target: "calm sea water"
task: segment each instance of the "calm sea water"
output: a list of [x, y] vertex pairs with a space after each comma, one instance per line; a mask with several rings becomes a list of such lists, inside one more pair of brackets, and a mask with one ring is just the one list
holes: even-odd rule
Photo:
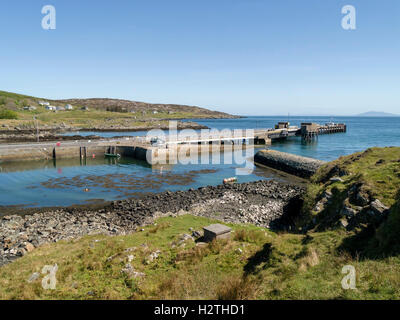
[[[55, 206], [65, 206], [75, 204], [82, 204], [95, 201], [121, 199], [136, 196], [143, 193], [170, 190], [183, 190], [203, 186], [220, 184], [224, 178], [236, 176], [235, 169], [243, 165], [227, 164], [179, 165], [159, 167], [152, 167], [143, 162], [132, 159], [89, 159], [84, 164], [78, 159], [71, 160], [45, 161], [34, 161], [15, 163], [0, 163], [0, 206], [22, 205], [28, 207]], [[271, 147], [273, 149], [329, 161], [341, 156], [375, 146], [400, 146], [400, 118], [369, 118], [347, 117], [290, 117], [291, 125], [298, 125], [305, 121], [324, 123], [333, 121], [346, 123], [348, 127], [347, 133], [323, 135], [314, 143], [303, 143], [300, 138], [293, 137], [283, 142], [274, 142]], [[288, 117], [249, 117], [240, 119], [196, 120], [194, 121], [215, 129], [234, 129], [271, 128], [279, 121], [286, 121]], [[254, 167], [250, 175], [237, 175], [239, 183], [263, 179], [277, 178], [286, 179], [274, 172]], [[99, 133], [81, 132], [78, 134], [96, 134], [107, 137], [122, 135], [144, 135], [146, 132]]]
[[286, 141], [282, 142], [274, 142], [270, 148], [281, 151], [328, 161], [333, 160], [341, 156], [364, 150], [370, 147], [379, 146], [400, 146], [400, 117], [374, 118], [376, 117], [289, 117], [251, 117], [240, 119], [200, 120], [192, 120], [212, 128], [220, 129], [227, 128], [249, 129], [254, 128], [272, 128], [277, 122], [290, 120], [291, 125], [300, 126], [301, 122], [313, 122], [323, 124], [328, 122], [343, 123], [347, 124], [347, 133], [341, 133], [319, 136], [318, 140], [313, 143], [303, 143], [299, 137], [290, 138]]

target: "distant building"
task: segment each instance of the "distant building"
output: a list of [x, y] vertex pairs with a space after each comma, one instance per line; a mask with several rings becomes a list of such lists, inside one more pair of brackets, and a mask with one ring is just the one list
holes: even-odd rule
[[42, 106], [50, 106], [50, 103], [48, 102], [43, 101], [39, 101], [38, 104]]
[[56, 109], [58, 111], [65, 111], [65, 108], [61, 106], [57, 106]]
[[23, 109], [29, 111], [33, 111], [37, 109], [35, 106], [26, 106], [24, 107], [23, 108]]
[[65, 105], [65, 110], [69, 110], [67, 111], [73, 110], [73, 106], [69, 104]]
[[56, 111], [56, 107], [55, 106], [47, 105], [45, 108], [48, 110], [52, 111]]
[[288, 129], [290, 127], [290, 123], [288, 122], [278, 122], [278, 123], [275, 127], [275, 129]]
[[89, 111], [89, 108], [85, 106], [84, 106], [80, 109], [84, 111]]
[[154, 114], [158, 114], [158, 111], [154, 110], [153, 113]]

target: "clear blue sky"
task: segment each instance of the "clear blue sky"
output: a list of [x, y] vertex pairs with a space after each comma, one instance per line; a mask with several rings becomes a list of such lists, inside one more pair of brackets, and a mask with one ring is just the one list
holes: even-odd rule
[[[7, 0], [0, 3], [0, 90], [10, 91], [48, 98], [107, 97], [153, 102], [197, 105], [236, 114], [268, 115], [273, 114], [351, 114], [372, 110], [400, 113], [400, 0], [273, 0], [142, 0], [88, 1], [66, 0]], [[357, 11], [357, 29], [349, 32], [341, 28], [341, 7], [347, 4], [354, 5]], [[42, 5], [53, 4], [57, 11], [57, 30], [44, 31], [41, 27]]]

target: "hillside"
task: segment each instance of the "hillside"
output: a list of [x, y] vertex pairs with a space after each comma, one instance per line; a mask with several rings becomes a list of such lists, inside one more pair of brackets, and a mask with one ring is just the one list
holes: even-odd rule
[[370, 148], [363, 152], [340, 158], [320, 168], [312, 178], [312, 182], [309, 186], [302, 217], [299, 221], [299, 225], [306, 225], [306, 229], [322, 231], [339, 229], [343, 228], [353, 234], [348, 238], [345, 244], [352, 252], [365, 256], [383, 256], [400, 253], [399, 237], [400, 223], [399, 201], [400, 197], [400, 148], [396, 147]]
[[118, 99], [99, 98], [81, 99], [67, 99], [55, 100], [35, 97], [19, 94], [2, 91], [0, 91], [0, 105], [1, 105], [9, 109], [19, 111], [21, 106], [39, 106], [38, 101], [47, 101], [56, 106], [63, 106], [66, 104], [70, 104], [79, 108], [86, 107], [101, 111], [128, 112], [151, 112], [155, 111], [161, 113], [178, 113], [178, 118], [180, 113], [191, 114], [195, 117], [203, 118], [207, 117], [214, 118], [238, 118], [235, 116], [221, 112], [209, 110], [201, 107], [175, 104], [158, 104], [134, 101]]
[[370, 111], [368, 112], [363, 113], [356, 115], [359, 117], [399, 117], [400, 115], [396, 114], [388, 113], [384, 112]]
[[[192, 119], [201, 118], [239, 118], [232, 115], [199, 107], [173, 104], [153, 104], [149, 103], [114, 99], [83, 99], [51, 100], [2, 91], [0, 91], [0, 131], [12, 133], [14, 131], [20, 133], [24, 131], [28, 134], [36, 130], [36, 118], [41, 131], [52, 131], [56, 132], [85, 130], [92, 131], [134, 131], [158, 128], [168, 128], [168, 120]], [[199, 129], [204, 127], [193, 122], [189, 123], [179, 122], [177, 127]], [[50, 110], [38, 102], [48, 102], [51, 106], [58, 107], [57, 110]], [[72, 105], [72, 110], [64, 110], [67, 104]], [[0, 137], [0, 139], [12, 140], [16, 137]], [[35, 137], [27, 136], [23, 139], [32, 139]]]

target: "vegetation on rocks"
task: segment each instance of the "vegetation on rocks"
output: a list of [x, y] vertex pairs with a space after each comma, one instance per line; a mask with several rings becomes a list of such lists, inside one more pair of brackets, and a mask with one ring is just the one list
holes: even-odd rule
[[400, 253], [399, 238], [400, 219], [399, 210], [400, 168], [400, 148], [392, 147], [385, 148], [371, 148], [363, 152], [340, 158], [323, 166], [313, 177], [306, 193], [302, 216], [298, 220], [298, 227], [305, 229], [312, 229], [320, 231], [326, 230], [345, 229], [351, 234], [342, 245], [356, 254], [372, 257], [392, 255]]

